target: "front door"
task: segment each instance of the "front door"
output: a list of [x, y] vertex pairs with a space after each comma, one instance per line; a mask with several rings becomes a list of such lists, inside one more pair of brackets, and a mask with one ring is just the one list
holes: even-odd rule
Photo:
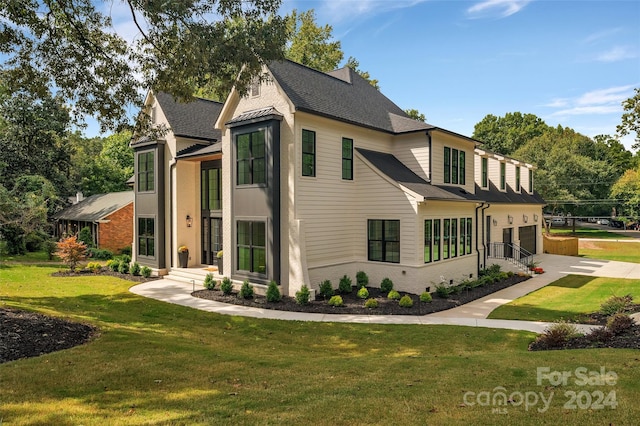
[[503, 232], [504, 254], [505, 258], [512, 258], [513, 256], [513, 249], [511, 243], [513, 242], [512, 238], [513, 228], [505, 228], [504, 227]]
[[217, 160], [201, 163], [201, 196], [202, 240], [202, 263], [209, 265], [217, 265], [218, 261], [217, 254], [222, 248], [223, 237], [222, 232], [222, 188], [221, 184], [222, 178], [221, 161]]

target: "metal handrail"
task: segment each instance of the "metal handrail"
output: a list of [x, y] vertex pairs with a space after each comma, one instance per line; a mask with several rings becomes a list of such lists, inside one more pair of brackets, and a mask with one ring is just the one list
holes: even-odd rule
[[523, 269], [528, 270], [533, 263], [534, 259], [534, 255], [525, 249], [513, 243], [498, 242], [493, 242], [488, 245], [488, 258], [504, 259], [514, 263]]

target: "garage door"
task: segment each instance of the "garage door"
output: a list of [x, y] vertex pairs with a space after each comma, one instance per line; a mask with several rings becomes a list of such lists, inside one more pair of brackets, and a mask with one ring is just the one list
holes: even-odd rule
[[520, 246], [524, 249], [533, 254], [537, 253], [536, 252], [536, 242], [537, 240], [536, 235], [536, 231], [537, 225], [532, 225], [534, 226], [529, 226], [519, 227]]

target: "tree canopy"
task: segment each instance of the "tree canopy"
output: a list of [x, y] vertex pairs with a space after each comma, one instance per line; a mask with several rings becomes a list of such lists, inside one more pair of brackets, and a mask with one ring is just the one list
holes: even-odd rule
[[533, 114], [523, 114], [519, 112], [507, 113], [504, 117], [500, 117], [490, 114], [486, 116], [474, 126], [473, 138], [483, 142], [484, 146], [489, 150], [500, 154], [509, 155], [514, 152], [528, 141], [537, 136], [541, 135], [550, 128], [542, 119]]
[[326, 72], [336, 69], [342, 60], [344, 55], [341, 47], [341, 42], [333, 39], [332, 33], [333, 29], [330, 25], [318, 26], [315, 21], [315, 10], [311, 9], [305, 12], [299, 12], [295, 9], [286, 18], [289, 40], [287, 44], [286, 57], [291, 60], [321, 71]]
[[637, 150], [640, 149], [640, 87], [635, 89], [635, 95], [626, 100], [622, 104], [625, 112], [623, 114], [621, 118], [621, 124], [617, 126], [617, 133], [622, 137], [633, 132], [636, 134], [633, 148]]
[[0, 3], [0, 53], [4, 58], [0, 71], [2, 79], [11, 92], [23, 91], [43, 95], [53, 86], [61, 98], [73, 105], [76, 118], [85, 114], [97, 116], [104, 128], [113, 128], [126, 122], [126, 108], [141, 101], [139, 93], [149, 87], [168, 92], [182, 100], [189, 99], [197, 88], [209, 87], [226, 95], [237, 78], [240, 92], [260, 72], [262, 64], [271, 60], [283, 58], [287, 32], [285, 19], [276, 15], [281, 0], [221, 0], [159, 1], [120, 0], [130, 12], [130, 19], [141, 33], [138, 40], [130, 44], [116, 33], [108, 5], [90, 0], [41, 1], [6, 0]]

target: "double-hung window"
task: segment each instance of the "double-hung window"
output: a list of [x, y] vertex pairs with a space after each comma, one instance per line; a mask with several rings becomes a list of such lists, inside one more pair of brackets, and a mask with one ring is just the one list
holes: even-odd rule
[[237, 185], [263, 184], [266, 183], [266, 165], [265, 132], [263, 129], [249, 133], [236, 135], [237, 161]]
[[342, 138], [342, 180], [353, 180], [353, 140], [348, 138]]
[[487, 188], [488, 186], [488, 158], [483, 157], [482, 159], [481, 157], [481, 184], [483, 188]]
[[450, 256], [450, 240], [451, 220], [449, 219], [444, 219], [443, 222], [443, 259], [448, 259]]
[[466, 152], [448, 147], [444, 147], [444, 162], [443, 167], [444, 179], [444, 183], [448, 183], [466, 185]]
[[425, 220], [424, 229], [424, 262], [428, 263], [433, 261], [433, 220]]
[[302, 176], [316, 177], [316, 133], [313, 131], [302, 129]]
[[368, 260], [373, 261], [396, 263], [400, 262], [400, 220], [368, 220]]
[[506, 163], [502, 162], [500, 164], [500, 190], [506, 190]]

